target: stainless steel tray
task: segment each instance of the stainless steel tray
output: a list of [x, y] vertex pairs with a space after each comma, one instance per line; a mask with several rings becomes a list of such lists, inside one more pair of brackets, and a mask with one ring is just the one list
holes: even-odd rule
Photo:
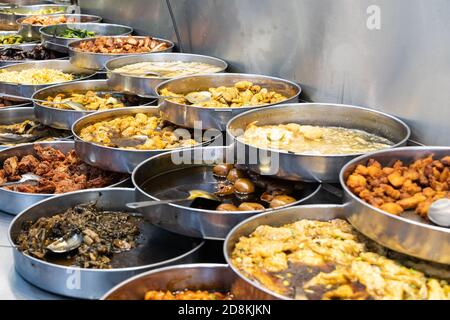
[[[213, 192], [217, 181], [213, 176], [211, 166], [218, 163], [236, 163], [232, 148], [222, 147], [207, 147], [184, 151], [168, 152], [152, 158], [144, 162], [135, 169], [132, 176], [133, 183], [136, 188], [136, 197], [138, 201], [163, 200], [174, 198], [183, 198], [188, 191], [200, 189]], [[191, 208], [188, 201], [187, 203], [144, 208], [140, 210], [150, 222], [162, 228], [180, 234], [212, 240], [223, 240], [231, 229], [237, 224], [248, 218], [271, 210], [262, 211], [224, 212]], [[290, 205], [297, 205], [313, 197], [320, 189], [320, 184], [306, 184], [301, 192], [302, 198]], [[145, 190], [143, 186], [152, 180], [153, 186], [151, 191]]]
[[[36, 119], [34, 112], [34, 107], [24, 107], [14, 108], [10, 107], [8, 108], [0, 108], [0, 125], [6, 125], [23, 122], [23, 121]], [[10, 147], [0, 144], [0, 151]], [[67, 136], [60, 139], [70, 139], [71, 135], [70, 130]]]
[[[68, 45], [70, 59], [71, 63], [77, 66], [90, 69], [99, 71], [104, 70], [106, 63], [110, 60], [118, 57], [136, 55], [136, 54], [107, 54], [84, 52], [80, 51], [75, 48], [82, 42], [87, 40], [85, 39], [81, 39], [76, 41], [72, 42]], [[168, 40], [154, 37], [152, 37], [153, 39], [167, 43], [169, 45], [168, 49], [163, 50], [158, 52], [172, 52], [174, 45], [174, 43]], [[137, 55], [151, 55], [157, 52], [148, 52], [150, 53], [143, 53]], [[116, 36], [112, 38], [123, 38], [123, 36]], [[135, 36], [135, 38], [145, 38], [143, 37]]]
[[415, 257], [443, 264], [450, 265], [450, 229], [433, 225], [412, 212], [398, 216], [387, 213], [370, 205], [352, 193], [346, 185], [346, 179], [359, 164], [367, 164], [368, 159], [375, 159], [383, 165], [392, 165], [396, 160], [400, 160], [407, 164], [434, 154], [437, 159], [450, 154], [450, 147], [407, 147], [369, 154], [353, 160], [342, 169], [340, 176], [340, 181], [345, 193], [346, 209], [349, 222], [363, 234], [369, 238], [393, 250]]
[[[63, 82], [66, 83], [87, 79], [94, 76], [96, 73], [95, 71], [73, 66], [69, 61], [63, 60], [49, 60], [47, 61], [39, 61], [23, 63], [0, 68], [0, 70], [15, 71], [19, 71], [31, 68], [47, 68], [59, 70], [68, 73], [74, 74], [78, 78], [71, 81]], [[37, 91], [43, 88], [56, 84], [57, 83], [53, 83], [38, 85], [29, 85], [4, 82], [0, 82], [0, 91], [9, 94], [26, 97], [30, 97]]]
[[[200, 75], [189, 76], [172, 79], [162, 83], [154, 89], [158, 93], [164, 88], [169, 90], [174, 93], [181, 93], [185, 94], [191, 92], [205, 90], [212, 87], [227, 86], [232, 86], [239, 81], [250, 81], [253, 83], [285, 95], [289, 99], [279, 104], [284, 104], [292, 102], [298, 102], [298, 98], [301, 92], [300, 86], [290, 81], [278, 78], [260, 75], [244, 74], [224, 74]], [[274, 105], [270, 104], [260, 106], [233, 108], [206, 108], [180, 104], [169, 100], [165, 100], [160, 107], [165, 119], [178, 125], [187, 127], [194, 128], [196, 123], [201, 123], [203, 129], [209, 129], [213, 128], [225, 131], [228, 121], [238, 115], [247, 111]]]
[[250, 123], [258, 121], [258, 125], [269, 125], [293, 123], [313, 125], [332, 126], [360, 129], [386, 138], [396, 144], [392, 147], [405, 146], [410, 136], [410, 129], [404, 122], [390, 115], [369, 109], [347, 105], [311, 103], [291, 104], [253, 110], [240, 115], [232, 119], [227, 126], [227, 135], [236, 142], [237, 149], [245, 153], [249, 165], [254, 171], [273, 174], [283, 179], [294, 180], [327, 182], [332, 183], [339, 181], [339, 172], [346, 163], [361, 154], [343, 155], [317, 155], [299, 154], [273, 149], [264, 149], [245, 144], [237, 139], [245, 130]]
[[[126, 150], [117, 148], [113, 148], [85, 141], [80, 138], [79, 134], [82, 128], [97, 122], [121, 116], [132, 115], [139, 113], [151, 114], [156, 116], [160, 116], [160, 109], [153, 107], [132, 107], [98, 112], [84, 117], [75, 122], [72, 127], [72, 132], [75, 138], [75, 148], [81, 159], [91, 165], [107, 170], [116, 172], [131, 173], [142, 162], [156, 155], [169, 151], [170, 150], [152, 150], [148, 151], [142, 150]], [[199, 145], [206, 145], [214, 141], [221, 134], [217, 131], [215, 136]], [[179, 148], [173, 150], [181, 150]]]
[[[24, 59], [26, 60], [0, 60], [0, 67], [23, 63], [39, 61], [43, 61], [43, 60]], [[9, 46], [7, 47], [13, 48], [17, 48], [21, 49], [25, 51], [31, 51], [39, 44], [33, 43], [29, 43], [27, 44], [15, 45]], [[58, 58], [46, 60], [44, 61], [56, 60], [64, 60], [68, 59], [68, 55], [65, 55], [60, 53]], [[4, 47], [0, 46], [0, 50]]]
[[7, 29], [8, 30], [17, 30], [18, 26], [17, 21], [18, 19], [30, 16], [30, 12], [37, 12], [43, 9], [52, 8], [64, 10], [65, 12], [70, 13], [77, 9], [77, 7], [79, 11], [79, 7], [75, 6], [71, 6], [66, 4], [51, 4], [47, 4], [25, 5], [12, 8], [5, 8], [8, 9], [13, 9], [17, 12], [9, 14], [1, 11], [4, 7], [0, 8], [0, 24], [3, 30]]
[[[113, 263], [117, 268], [102, 270], [85, 269], [53, 264], [24, 254], [17, 249], [13, 249], [15, 268], [19, 274], [34, 285], [47, 291], [70, 297], [89, 299], [98, 299], [117, 284], [131, 277], [148, 270], [169, 265], [192, 262], [204, 242], [197, 240], [177, 235], [160, 229], [144, 222], [141, 229], [145, 238], [145, 243], [131, 251], [120, 254]], [[88, 190], [54, 197], [39, 203], [23, 212], [12, 221], [8, 232], [10, 244], [14, 244], [14, 240], [25, 221], [35, 221], [41, 217], [47, 217], [62, 212], [76, 205], [94, 202], [99, 209], [106, 210], [132, 212], [125, 207], [125, 203], [134, 200], [134, 191], [130, 189], [121, 189], [106, 189]]]
[[[34, 102], [36, 118], [43, 124], [59, 129], [71, 130], [72, 126], [76, 121], [85, 116], [96, 112], [94, 111], [81, 111], [55, 108], [50, 106], [44, 106], [42, 103]], [[34, 99], [45, 100], [49, 96], [54, 96], [61, 93], [84, 93], [88, 91], [113, 92], [113, 91], [107, 84], [106, 80], [87, 80], [83, 81], [73, 82], [66, 84], [61, 84], [47, 87], [36, 92], [33, 96]], [[155, 100], [151, 99], [136, 97], [140, 101], [139, 105], [147, 105], [153, 102]]]
[[135, 76], [117, 73], [113, 70], [132, 64], [144, 62], [166, 62], [176, 61], [205, 63], [222, 68], [217, 72], [222, 72], [226, 70], [228, 66], [226, 62], [222, 60], [213, 57], [193, 54], [179, 53], [155, 53], [150, 55], [138, 55], [116, 58], [108, 61], [105, 65], [105, 69], [107, 70], [108, 84], [116, 90], [126, 91], [145, 96], [146, 95], [156, 95], [155, 88], [164, 81], [169, 80], [169, 78], [152, 78]]
[[235, 276], [229, 267], [223, 264], [189, 264], [158, 269], [141, 274], [125, 281], [114, 288], [102, 297], [102, 300], [143, 300], [146, 292], [151, 290], [174, 291], [182, 291], [186, 289], [193, 290], [200, 290], [226, 292], [231, 292], [236, 300], [270, 300], [274, 297], [269, 295]]
[[[55, 194], [32, 194], [12, 191], [0, 188], [0, 195], [1, 211], [11, 214], [16, 215], [30, 206], [35, 204], [38, 202], [55, 196]], [[7, 158], [15, 156], [20, 157], [30, 154], [35, 155], [34, 148], [32, 147], [36, 144], [26, 144], [6, 149], [0, 151], [0, 163], [2, 164]], [[38, 143], [46, 146], [50, 146], [66, 153], [74, 149], [74, 141], [60, 141], [58, 142], [46, 142]], [[111, 187], [120, 187], [128, 185], [129, 178], [110, 186]]]
[[123, 36], [131, 34], [133, 32], [133, 28], [123, 25], [104, 23], [89, 23], [82, 21], [80, 21], [85, 23], [71, 23], [63, 24], [41, 27], [39, 30], [43, 45], [48, 48], [60, 52], [67, 53], [69, 52], [68, 45], [73, 42], [80, 40], [77, 38], [66, 38], [55, 36], [55, 34], [58, 34], [68, 28], [77, 29], [83, 29], [95, 32], [97, 36]]
[[[24, 23], [22, 22], [28, 17], [24, 17], [16, 20], [19, 27], [19, 34], [23, 36], [25, 39], [32, 40], [41, 40], [41, 36], [40, 29], [46, 26], [39, 25], [35, 25]], [[52, 14], [51, 16], [57, 17], [61, 17], [63, 16], [67, 18], [71, 18], [78, 22], [83, 23], [88, 23], [92, 22], [94, 23], [99, 22], [103, 19], [101, 17], [93, 15], [79, 14]]]

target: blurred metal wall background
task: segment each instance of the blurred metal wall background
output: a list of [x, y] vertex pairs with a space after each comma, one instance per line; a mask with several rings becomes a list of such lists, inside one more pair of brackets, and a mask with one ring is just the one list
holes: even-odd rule
[[[364, 106], [394, 114], [405, 120], [413, 128], [413, 140], [430, 145], [450, 145], [450, 1], [445, 0], [180, 0], [171, 0], [180, 32], [184, 51], [216, 56], [229, 61], [232, 71], [267, 74], [294, 80], [302, 85], [304, 90], [303, 99], [308, 101], [345, 103]], [[85, 12], [101, 15], [105, 20], [131, 25], [140, 33], [164, 37], [176, 41], [165, 0], [80, 0], [80, 5]], [[369, 30], [367, 22], [378, 21], [373, 13], [380, 9], [380, 29]]]

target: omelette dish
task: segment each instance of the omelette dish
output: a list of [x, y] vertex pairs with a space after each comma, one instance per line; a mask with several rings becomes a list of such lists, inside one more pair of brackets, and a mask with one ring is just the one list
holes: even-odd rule
[[199, 144], [193, 139], [182, 139], [182, 135], [177, 135], [175, 127], [167, 125], [160, 117], [142, 113], [137, 114], [117, 117], [112, 119], [98, 122], [85, 127], [81, 129], [80, 138], [86, 141], [109, 147], [132, 150], [150, 150], [171, 149], [183, 147], [190, 147]]
[[446, 281], [426, 276], [421, 272], [405, 267], [399, 262], [386, 257], [384, 250], [374, 245], [354, 230], [350, 224], [343, 220], [336, 219], [328, 222], [309, 220], [302, 220], [281, 227], [259, 226], [249, 237], [241, 237], [236, 244], [231, 256], [231, 263], [248, 277], [275, 293], [291, 298], [298, 299], [329, 300], [333, 299], [362, 300], [374, 299], [379, 300], [450, 300], [450, 286]]
[[277, 149], [290, 152], [317, 155], [335, 155], [356, 154], [370, 152], [391, 147], [394, 143], [382, 137], [361, 130], [338, 127], [326, 127], [320, 126], [302, 125], [294, 123], [275, 125], [268, 125], [260, 126], [255, 122], [248, 125], [243, 135], [237, 139], [244, 143], [262, 148], [268, 148]]

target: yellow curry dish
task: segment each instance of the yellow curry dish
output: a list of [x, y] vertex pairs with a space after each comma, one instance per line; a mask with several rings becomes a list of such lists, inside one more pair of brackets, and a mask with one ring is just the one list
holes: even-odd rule
[[266, 125], [260, 126], [255, 122], [248, 125], [243, 135], [238, 138], [241, 142], [257, 147], [276, 149], [289, 152], [319, 155], [336, 155], [365, 153], [388, 148], [393, 146], [392, 142], [384, 138], [361, 130], [338, 127], [331, 127], [304, 125], [293, 123], [277, 125]]
[[450, 286], [446, 281], [427, 276], [423, 273], [404, 266], [398, 261], [386, 257], [382, 249], [363, 237], [346, 221], [337, 219], [325, 222], [310, 220], [302, 220], [280, 227], [261, 225], [249, 237], [241, 237], [236, 244], [231, 257], [231, 263], [247, 276], [277, 294], [296, 299], [330, 300], [335, 299], [358, 300], [450, 300]]
[[[215, 88], [208, 88], [207, 91], [192, 92], [184, 94], [173, 93], [166, 88], [161, 89], [159, 93], [163, 96], [172, 96], [175, 98], [170, 101], [181, 104], [209, 108], [234, 108], [266, 105], [279, 103], [288, 99], [286, 96], [271, 90], [252, 83], [248, 81], [240, 81], [235, 83], [233, 87], [227, 87], [223, 86]], [[210, 98], [209, 100], [193, 104], [186, 99], [186, 96], [205, 96], [205, 92]]]
[[117, 117], [112, 119], [98, 122], [82, 128], [79, 135], [84, 141], [110, 147], [131, 150], [154, 150], [171, 149], [194, 146], [198, 144], [194, 139], [184, 139], [175, 133], [176, 127], [168, 125], [159, 117], [143, 113], [136, 113], [138, 114]]

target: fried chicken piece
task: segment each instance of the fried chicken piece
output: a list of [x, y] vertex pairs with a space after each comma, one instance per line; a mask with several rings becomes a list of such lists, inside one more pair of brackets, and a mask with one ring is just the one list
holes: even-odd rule
[[56, 188], [55, 183], [49, 180], [45, 179], [41, 179], [39, 182], [38, 186], [35, 187], [35, 189], [34, 193], [48, 194], [52, 194], [55, 193]]
[[418, 205], [420, 203], [427, 200], [427, 199], [422, 193], [418, 193], [413, 196], [409, 198], [404, 199], [397, 201], [397, 204], [401, 206], [404, 210], [415, 209]]
[[18, 169], [20, 173], [34, 173], [39, 165], [39, 160], [37, 159], [32, 155], [26, 155], [19, 161], [18, 165]]
[[448, 156], [447, 156], [441, 159], [441, 162], [447, 166], [450, 166], [450, 155]]
[[3, 164], [3, 168], [7, 176], [14, 176], [18, 174], [18, 158], [15, 156], [6, 159]]
[[36, 168], [34, 173], [40, 176], [44, 176], [45, 175], [52, 170], [52, 166], [50, 162], [46, 161], [41, 161]]
[[391, 202], [389, 203], [384, 203], [384, 204], [380, 206], [380, 209], [387, 212], [395, 215], [399, 215], [404, 212], [404, 211], [403, 207], [396, 203]]
[[7, 179], [6, 174], [4, 169], [0, 169], [0, 184], [6, 183], [7, 181]]
[[358, 190], [362, 188], [364, 189], [366, 187], [367, 183], [367, 182], [366, 178], [359, 174], [354, 174], [350, 175], [347, 181], [347, 186], [352, 189], [354, 190]]
[[65, 155], [59, 150], [53, 148], [49, 146], [47, 147], [42, 147], [41, 145], [37, 144], [33, 147], [38, 156], [40, 160], [52, 162], [60, 161], [64, 161], [65, 159]]
[[396, 170], [388, 176], [388, 179], [391, 184], [395, 187], [399, 187], [402, 186], [406, 179], [402, 175], [401, 171]]

